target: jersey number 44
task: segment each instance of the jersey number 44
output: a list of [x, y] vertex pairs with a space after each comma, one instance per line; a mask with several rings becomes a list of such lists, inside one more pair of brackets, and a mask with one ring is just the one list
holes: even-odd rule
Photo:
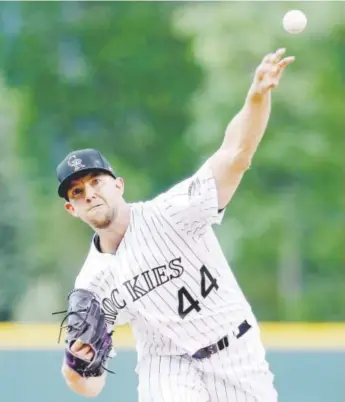
[[[193, 298], [186, 287], [181, 287], [178, 292], [178, 311], [179, 315], [183, 320], [192, 310], [196, 310], [197, 312], [201, 311], [200, 302]], [[208, 269], [203, 265], [200, 269], [201, 282], [200, 285], [200, 292], [202, 297], [205, 298], [208, 296], [213, 289], [218, 290], [219, 286], [216, 279], [212, 276]]]

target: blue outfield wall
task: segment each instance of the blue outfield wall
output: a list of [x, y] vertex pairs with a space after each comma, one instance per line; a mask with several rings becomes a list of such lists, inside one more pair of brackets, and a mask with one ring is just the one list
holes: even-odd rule
[[[269, 351], [267, 357], [276, 376], [275, 380], [280, 402], [345, 402], [345, 352], [327, 351]], [[65, 384], [60, 373], [62, 350], [36, 351], [32, 350], [2, 351], [0, 353], [1, 402], [72, 402], [85, 401], [85, 399], [73, 393]], [[109, 368], [116, 370], [116, 375], [109, 375], [106, 386], [102, 393], [96, 400], [100, 402], [137, 402], [137, 378], [134, 371], [136, 360], [136, 353], [131, 350], [120, 350]]]
[[[329, 323], [314, 324], [304, 323], [261, 323], [261, 335], [267, 351], [267, 357], [275, 377], [275, 382], [279, 395], [279, 402], [345, 402], [345, 324]], [[0, 323], [0, 371], [1, 387], [0, 402], [72, 402], [85, 401], [86, 399], [73, 393], [66, 385], [60, 372], [63, 353], [63, 345], [57, 345], [58, 324], [34, 324]], [[128, 326], [116, 328], [114, 339], [117, 355], [110, 363], [110, 367], [117, 374], [108, 376], [107, 384], [101, 395], [94, 400], [101, 402], [137, 402], [137, 377], [135, 373], [136, 356], [132, 334]]]

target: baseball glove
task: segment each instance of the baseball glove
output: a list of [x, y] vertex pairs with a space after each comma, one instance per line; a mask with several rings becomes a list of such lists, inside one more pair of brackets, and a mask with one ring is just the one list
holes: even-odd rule
[[[59, 340], [60, 341], [62, 329], [67, 328], [65, 343], [66, 343], [65, 355], [66, 357], [66, 364], [80, 375], [84, 377], [94, 377], [101, 376], [105, 370], [111, 372], [105, 365], [112, 352], [112, 333], [108, 332], [104, 314], [97, 298], [93, 292], [83, 289], [74, 289], [68, 296], [68, 307], [67, 311], [56, 313], [53, 314], [67, 313], [62, 322], [60, 327]], [[95, 357], [90, 361], [84, 360], [74, 354], [71, 350], [72, 344], [78, 340], [91, 347]], [[67, 321], [67, 325], [63, 325]]]

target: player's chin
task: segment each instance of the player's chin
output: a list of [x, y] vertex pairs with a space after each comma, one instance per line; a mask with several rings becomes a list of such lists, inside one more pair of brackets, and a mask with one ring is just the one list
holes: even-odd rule
[[90, 219], [90, 222], [91, 226], [97, 229], [104, 229], [108, 228], [111, 224], [112, 220], [106, 215], [101, 216], [103, 217], [95, 217], [92, 219]]
[[111, 224], [114, 218], [114, 213], [107, 206], [103, 205], [102, 206], [95, 208], [94, 208], [88, 212], [87, 217], [87, 223], [92, 227], [96, 229], [104, 229], [108, 228]]

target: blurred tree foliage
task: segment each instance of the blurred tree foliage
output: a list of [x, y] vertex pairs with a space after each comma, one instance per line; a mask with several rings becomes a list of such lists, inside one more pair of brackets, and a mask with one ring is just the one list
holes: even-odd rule
[[[188, 113], [189, 97], [201, 80], [201, 72], [193, 59], [190, 49], [190, 41], [177, 38], [172, 31], [170, 20], [175, 5], [159, 3], [130, 3], [62, 2], [37, 4], [31, 3], [3, 4], [0, 8], [4, 25], [2, 39], [2, 67], [10, 86], [21, 88], [26, 107], [21, 112], [21, 128], [17, 134], [16, 145], [17, 158], [21, 160], [25, 179], [30, 181], [32, 199], [28, 209], [33, 216], [33, 225], [25, 246], [34, 249], [32, 269], [34, 279], [40, 274], [49, 275], [61, 286], [62, 296], [70, 288], [89, 245], [90, 232], [82, 225], [76, 225], [63, 211], [63, 202], [56, 197], [57, 182], [54, 169], [66, 153], [76, 148], [93, 147], [100, 149], [113, 164], [116, 171], [127, 179], [126, 196], [130, 199], [146, 198], [164, 189], [168, 183], [185, 176], [192, 170], [197, 150], [182, 144], [183, 134], [189, 122]], [[13, 256], [16, 252], [8, 247], [7, 253]], [[9, 309], [13, 308], [14, 302], [10, 301]]]
[[15, 137], [20, 119], [20, 96], [12, 89], [6, 88], [3, 78], [1, 76], [0, 87], [1, 92], [0, 107], [0, 117], [1, 125], [0, 138], [1, 142], [0, 153], [0, 184], [1, 188], [0, 197], [1, 208], [0, 221], [0, 273], [1, 277], [0, 294], [0, 321], [7, 320], [12, 317], [13, 302], [18, 294], [24, 292], [28, 280], [28, 276], [30, 269], [30, 260], [29, 249], [21, 246], [27, 242], [27, 234], [30, 229], [31, 218], [25, 213], [25, 208], [27, 200], [28, 190], [25, 181], [20, 179], [20, 168], [17, 158], [13, 157], [15, 153]]
[[[1, 299], [12, 299], [1, 318], [50, 319], [49, 312], [60, 302], [72, 285], [89, 245], [90, 231], [66, 215], [56, 194], [55, 166], [66, 153], [75, 148], [95, 147], [103, 152], [126, 182], [126, 197], [130, 200], [149, 198], [192, 172], [219, 146], [227, 123], [242, 105], [254, 69], [264, 54], [284, 45], [297, 59], [283, 78], [280, 88], [274, 93], [272, 118], [262, 145], [236, 196], [229, 206], [224, 224], [216, 230], [237, 276], [260, 320], [337, 320], [345, 318], [343, 179], [344, 167], [343, 131], [344, 125], [344, 24], [341, 20], [341, 6], [336, 3], [294, 5], [306, 11], [309, 18], [308, 30], [300, 36], [289, 36], [281, 30], [281, 18], [290, 5], [283, 3], [271, 3], [265, 6], [253, 3], [182, 3], [82, 2], [32, 3], [1, 3], [0, 10], [1, 66], [8, 85], [19, 90], [20, 118], [12, 139], [8, 158], [17, 162], [18, 169], [12, 171], [2, 188], [11, 188], [13, 182], [18, 183], [22, 208], [27, 208], [26, 220], [12, 210], [2, 216], [3, 225], [15, 223], [12, 236], [8, 235], [1, 252], [10, 261], [20, 256], [28, 261], [21, 265], [21, 281], [8, 280], [9, 264], [2, 258], [0, 270], [5, 282], [0, 287], [15, 289]], [[47, 292], [54, 286], [58, 296], [49, 305]], [[47, 287], [37, 286], [43, 278], [51, 280]], [[10, 192], [6, 191], [4, 203], [11, 205]], [[32, 292], [23, 294], [25, 282]]]

